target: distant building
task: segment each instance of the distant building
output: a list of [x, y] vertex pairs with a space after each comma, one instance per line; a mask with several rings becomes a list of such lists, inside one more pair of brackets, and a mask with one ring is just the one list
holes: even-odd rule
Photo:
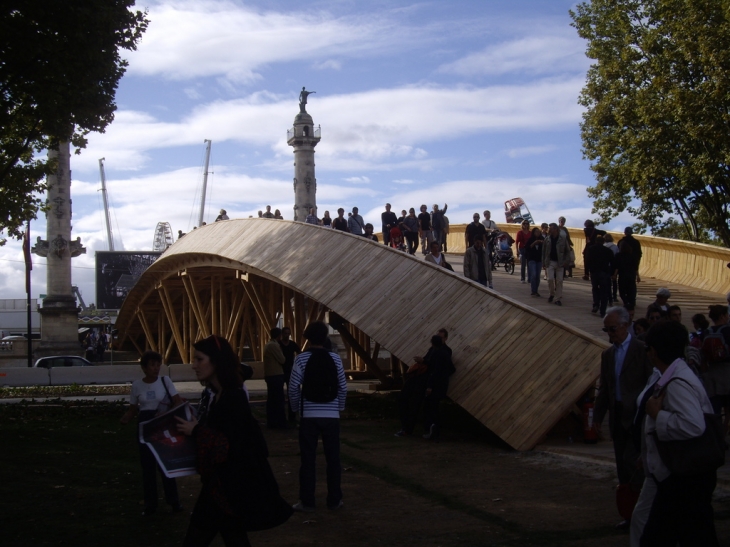
[[[0, 299], [0, 338], [7, 336], [25, 336], [27, 332], [27, 299]], [[31, 334], [33, 338], [40, 338], [40, 316], [38, 302], [36, 299], [31, 299]]]

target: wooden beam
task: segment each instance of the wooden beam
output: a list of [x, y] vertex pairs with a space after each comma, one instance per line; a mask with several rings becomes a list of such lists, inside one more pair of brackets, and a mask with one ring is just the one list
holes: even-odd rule
[[210, 334], [206, 323], [204, 313], [203, 315], [199, 296], [194, 284], [193, 279], [188, 274], [187, 276], [182, 277], [185, 288], [189, 299], [190, 307], [194, 314], [198, 324], [198, 328], [202, 331], [203, 338], [207, 338]]
[[[166, 333], [165, 324], [164, 325], [165, 319], [164, 314], [157, 312], [157, 326], [158, 332], [157, 343], [159, 350], [158, 350], [160, 354], [163, 354], [166, 346], [165, 342], [166, 336], [165, 338]], [[163, 363], [165, 362], [163, 355]]]
[[295, 322], [293, 332], [295, 335], [295, 341], [303, 347], [305, 341], [303, 337], [303, 333], [305, 326], [305, 299], [303, 293], [295, 292], [294, 299], [295, 304], [294, 309], [294, 316]]
[[151, 331], [143, 308], [137, 308], [137, 316], [140, 323], [145, 334], [147, 344], [152, 350], [157, 352], [157, 346], [155, 341], [152, 336], [152, 332]]
[[227, 337], [231, 339], [237, 334], [238, 328], [244, 315], [249, 310], [250, 301], [246, 295], [242, 293], [237, 305], [233, 309], [235, 310], [235, 314], [230, 322]]
[[346, 322], [339, 316], [330, 312], [330, 323], [340, 334], [342, 338], [362, 360], [369, 371], [375, 375], [382, 383], [390, 383], [391, 381], [381, 369], [377, 365], [373, 360], [371, 356], [356, 339], [346, 328]]
[[251, 282], [245, 282], [242, 280], [243, 287], [246, 292], [259, 320], [266, 331], [270, 331], [273, 326], [271, 319], [267, 315], [260, 295], [255, 285]]
[[130, 336], [129, 335], [129, 339], [134, 346], [138, 352], [141, 357], [144, 352], [140, 346], [138, 344], [134, 337]]
[[[180, 329], [177, 315], [175, 312], [168, 289], [162, 281], [157, 288], [166, 316], [172, 332], [172, 340], [174, 340], [177, 346], [181, 359], [185, 360], [185, 350], [184, 341]], [[169, 349], [166, 358], [166, 363], [169, 356]]]

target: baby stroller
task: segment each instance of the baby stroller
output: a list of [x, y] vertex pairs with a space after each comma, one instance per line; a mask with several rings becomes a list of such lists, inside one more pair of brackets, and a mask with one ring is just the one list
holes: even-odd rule
[[513, 274], [515, 270], [515, 263], [512, 248], [515, 240], [506, 232], [498, 231], [493, 233], [489, 236], [487, 241], [488, 247], [492, 249], [492, 254], [490, 258], [493, 270], [496, 270], [498, 266], [502, 265], [507, 273]]
[[404, 251], [406, 250], [406, 248], [402, 231], [396, 226], [390, 229], [390, 246], [399, 250]]

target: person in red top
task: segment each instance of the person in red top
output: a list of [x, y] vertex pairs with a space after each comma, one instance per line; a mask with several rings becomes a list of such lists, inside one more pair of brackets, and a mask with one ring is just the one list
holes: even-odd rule
[[526, 248], [527, 243], [531, 235], [530, 226], [529, 221], [522, 221], [521, 230], [517, 232], [515, 239], [515, 244], [518, 255], [520, 259], [521, 269], [521, 282], [526, 284], [526, 271], [527, 267]]

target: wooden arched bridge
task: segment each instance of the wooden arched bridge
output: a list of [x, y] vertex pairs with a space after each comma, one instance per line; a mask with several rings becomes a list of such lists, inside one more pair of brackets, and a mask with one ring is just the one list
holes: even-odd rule
[[442, 326], [450, 331], [449, 343], [457, 370], [451, 381], [449, 396], [515, 449], [531, 449], [596, 381], [600, 353], [607, 343], [536, 310], [427, 262], [360, 237], [302, 223], [269, 219], [242, 219], [215, 223], [193, 231], [170, 247], [144, 274], [125, 300], [116, 323], [122, 344], [133, 345], [140, 352], [150, 348], [162, 353], [166, 362], [191, 362], [194, 341], [214, 333], [227, 337], [242, 357], [248, 347], [259, 360], [270, 330], [280, 318], [292, 328], [294, 340], [299, 339], [308, 322], [327, 318], [359, 361], [384, 382], [400, 373], [397, 362], [389, 372], [377, 366], [377, 356], [381, 347], [405, 364], [426, 351], [430, 337]]

